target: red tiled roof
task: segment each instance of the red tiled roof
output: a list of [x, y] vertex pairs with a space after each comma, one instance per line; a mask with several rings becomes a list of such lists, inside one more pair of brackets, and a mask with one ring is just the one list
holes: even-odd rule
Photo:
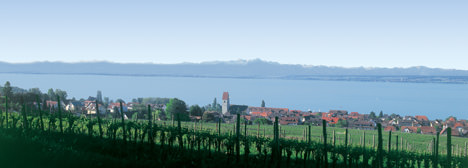
[[228, 92], [224, 92], [223, 95], [222, 100], [228, 100], [229, 98], [229, 93]]
[[245, 115], [240, 116], [242, 117], [249, 121], [251, 120], [251, 116]]
[[291, 110], [290, 113], [301, 113], [303, 111], [299, 110]]
[[[451, 131], [451, 135], [454, 136], [459, 136], [459, 132], [458, 129], [456, 129], [452, 128]], [[445, 134], [447, 133], [447, 129], [448, 127], [444, 129], [440, 132], [440, 135]]]
[[436, 129], [434, 127], [426, 126], [421, 126], [423, 127], [420, 127], [422, 135], [423, 134], [436, 134]]
[[270, 115], [272, 113], [270, 112], [251, 112], [250, 114], [253, 116], [261, 116], [266, 117]]
[[310, 116], [314, 114], [311, 113], [303, 113], [302, 116]]
[[464, 127], [464, 125], [462, 123], [458, 122], [453, 126], [453, 128]]
[[279, 123], [282, 125], [295, 124], [299, 123], [298, 122], [298, 119], [294, 117], [283, 117], [279, 119]]
[[350, 115], [352, 116], [356, 116], [360, 114], [357, 112], [351, 112]]
[[56, 101], [46, 101], [47, 106], [54, 106], [58, 104], [58, 102]]
[[390, 131], [394, 132], [397, 131], [395, 127], [393, 126], [389, 126], [385, 127], [384, 131]]
[[328, 123], [332, 124], [336, 124], [339, 120], [339, 118], [337, 117], [322, 117], [322, 119], [327, 121]]
[[427, 116], [417, 115], [416, 114], [415, 118], [420, 121], [429, 121], [429, 120]]

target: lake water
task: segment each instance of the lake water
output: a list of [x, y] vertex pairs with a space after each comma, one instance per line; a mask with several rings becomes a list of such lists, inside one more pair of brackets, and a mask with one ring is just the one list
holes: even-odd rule
[[426, 115], [431, 119], [439, 118], [444, 119], [451, 114], [459, 118], [468, 119], [468, 85], [455, 84], [405, 83], [359, 82], [327, 81], [295, 80], [261, 79], [197, 78], [177, 77], [143, 77], [121, 76], [73, 75], [54, 75], [16, 74], [0, 74], [0, 84], [3, 85], [6, 81], [10, 81], [12, 85], [24, 88], [39, 87], [43, 93], [50, 88], [66, 90], [69, 98], [74, 97], [78, 99], [96, 95], [97, 90], [101, 90], [104, 96], [114, 99], [121, 98], [127, 101], [139, 97], [176, 97], [183, 100], [190, 105], [197, 104], [202, 105], [211, 104], [215, 96], [220, 104], [223, 91], [229, 91], [232, 104], [240, 104], [254, 106], [259, 106], [264, 99], [267, 107], [281, 107], [300, 110], [325, 111], [332, 109], [347, 110], [351, 112], [369, 113], [373, 111], [377, 113], [381, 111], [389, 114], [394, 113], [402, 115]]

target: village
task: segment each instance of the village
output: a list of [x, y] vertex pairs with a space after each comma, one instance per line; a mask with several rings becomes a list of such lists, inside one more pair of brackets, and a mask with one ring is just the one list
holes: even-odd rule
[[[220, 118], [223, 122], [232, 123], [237, 119], [235, 114], [239, 113], [244, 123], [251, 124], [271, 124], [275, 122], [275, 117], [279, 117], [279, 125], [304, 125], [321, 126], [324, 119], [327, 123], [327, 126], [353, 129], [364, 130], [372, 130], [376, 129], [377, 122], [381, 124], [385, 131], [420, 134], [425, 134], [434, 135], [438, 133], [442, 135], [447, 134], [446, 130], [450, 127], [452, 131], [451, 136], [468, 137], [468, 120], [459, 120], [455, 117], [448, 117], [445, 121], [439, 119], [431, 120], [426, 116], [422, 115], [410, 116], [402, 116], [395, 114], [383, 114], [381, 111], [377, 116], [373, 111], [369, 114], [362, 114], [358, 112], [349, 112], [346, 110], [330, 110], [327, 112], [313, 112], [309, 111], [293, 110], [286, 108], [260, 107], [241, 105], [234, 105], [230, 104], [229, 92], [223, 92], [222, 99], [221, 109], [218, 111], [203, 107], [202, 114], [190, 114], [190, 120], [196, 122], [204, 121], [205, 122], [217, 122]], [[68, 103], [61, 102], [61, 106], [66, 110], [74, 113], [78, 115], [93, 116], [98, 112], [102, 115], [114, 115], [120, 111], [120, 102], [112, 102], [105, 104], [96, 104], [96, 98], [90, 96], [88, 99], [77, 101], [68, 101]], [[135, 102], [122, 103], [122, 109], [125, 115], [125, 119], [145, 118], [141, 111], [146, 108], [146, 105], [134, 100]], [[163, 114], [166, 109], [166, 104], [149, 104], [151, 108]], [[58, 106], [58, 101], [46, 101], [46, 106], [52, 109]], [[155, 117], [159, 120], [165, 120], [168, 118], [163, 115], [159, 115]]]

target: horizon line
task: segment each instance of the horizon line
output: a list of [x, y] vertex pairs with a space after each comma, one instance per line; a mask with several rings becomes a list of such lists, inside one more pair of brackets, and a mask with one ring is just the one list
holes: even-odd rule
[[254, 62], [261, 62], [273, 64], [286, 65], [292, 65], [301, 66], [305, 68], [316, 67], [342, 68], [347, 69], [355, 69], [359, 68], [370, 69], [401, 69], [420, 68], [424, 68], [445, 70], [449, 70], [468, 71], [468, 69], [447, 68], [441, 67], [432, 67], [423, 65], [405, 66], [380, 67], [366, 66], [349, 66], [327, 65], [319, 65], [305, 64], [283, 63], [275, 61], [271, 61], [258, 58], [253, 59], [248, 59], [226, 60], [215, 60], [211, 61], [191, 62], [161, 63], [163, 62], [123, 62], [104, 60], [93, 60], [71, 61], [47, 61], [49, 60], [41, 61], [19, 62], [0, 61], [0, 63], [13, 64], [27, 64], [50, 63], [74, 64], [87, 63], [98, 63], [121, 64], [133, 64], [156, 65], [169, 65], [200, 64], [198, 65], [205, 64], [217, 64], [221, 63], [242, 64], [246, 64]]

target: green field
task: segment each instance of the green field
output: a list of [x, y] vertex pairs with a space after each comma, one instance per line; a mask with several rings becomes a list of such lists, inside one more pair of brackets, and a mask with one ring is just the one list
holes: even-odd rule
[[[391, 148], [396, 151], [396, 136], [398, 136], [399, 150], [406, 150], [421, 153], [432, 153], [432, 142], [436, 135], [431, 135], [396, 132], [392, 132], [392, 137], [391, 139], [392, 143]], [[376, 147], [377, 141], [377, 130], [363, 130], [349, 129], [349, 145], [354, 146], [363, 146], [362, 141], [365, 132], [365, 147]], [[304, 132], [309, 127], [306, 125], [284, 125], [280, 126], [282, 137], [289, 139], [293, 139], [301, 141], [305, 141]], [[273, 137], [273, 125], [260, 125], [260, 130], [258, 125], [247, 125], [247, 134], [250, 136], [257, 136], [257, 132], [260, 136]], [[466, 156], [468, 138], [456, 137], [452, 137], [453, 153], [458, 156]], [[329, 142], [332, 142], [333, 134], [333, 130], [335, 133], [337, 144], [344, 144], [345, 130], [344, 128], [327, 127], [327, 138]], [[201, 127], [205, 131], [216, 132], [216, 123], [204, 123], [182, 122], [182, 127], [193, 129], [195, 125], [199, 131]], [[311, 126], [311, 136], [313, 141], [322, 142], [322, 126]], [[446, 135], [440, 135], [440, 144], [439, 153], [446, 154], [447, 150], [447, 139]], [[221, 123], [221, 131], [224, 133], [234, 132], [235, 124], [231, 124]], [[388, 150], [388, 132], [383, 131], [383, 137], [384, 149]], [[165, 123], [170, 126], [173, 121], [157, 121], [157, 123], [162, 125]], [[245, 125], [243, 123], [241, 133], [244, 134]]]

